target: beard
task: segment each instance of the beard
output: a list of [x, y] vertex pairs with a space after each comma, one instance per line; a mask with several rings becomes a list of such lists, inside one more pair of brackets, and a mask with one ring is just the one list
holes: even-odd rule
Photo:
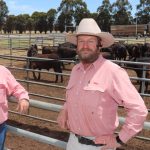
[[99, 50], [94, 50], [94, 51], [90, 49], [79, 49], [81, 50], [77, 51], [77, 53], [79, 57], [80, 60], [84, 63], [92, 63], [98, 59], [100, 53]]

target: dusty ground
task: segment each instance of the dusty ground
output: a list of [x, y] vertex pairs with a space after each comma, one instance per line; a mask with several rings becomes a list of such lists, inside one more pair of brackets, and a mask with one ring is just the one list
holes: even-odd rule
[[[33, 119], [10, 113], [9, 116], [8, 124], [23, 129], [36, 133], [65, 141], [67, 141], [68, 137], [68, 132], [60, 129], [57, 124]], [[6, 142], [6, 147], [12, 150], [60, 150], [62, 149], [56, 147], [33, 140], [15, 135], [8, 132]], [[29, 89], [28, 89], [30, 92], [45, 95], [59, 97], [64, 98], [65, 96], [65, 90], [56, 88], [41, 86], [35, 85], [31, 84], [33, 85], [29, 85]], [[128, 146], [123, 149], [130, 150], [150, 150], [150, 142], [137, 139], [134, 138], [128, 142]], [[35, 108], [30, 108], [29, 114], [32, 115], [44, 118], [51, 120], [56, 120], [58, 113], [54, 112], [47, 111]], [[55, 78], [51, 75], [46, 74], [42, 74], [42, 78], [41, 81], [45, 83], [54, 84], [53, 82]], [[11, 70], [14, 75], [17, 79], [26, 79], [26, 73], [22, 71], [17, 71]], [[56, 103], [59, 104], [63, 104], [63, 102], [58, 101], [50, 99], [36, 97], [34, 96], [30, 96], [30, 98], [38, 99], [38, 100]], [[150, 131], [144, 130], [138, 135], [140, 135], [148, 137], [150, 137]], [[145, 102], [148, 108], [150, 108], [150, 98], [144, 98]], [[64, 87], [67, 83], [68, 79], [66, 76], [65, 79], [64, 83], [57, 83], [57, 85], [64, 85]], [[9, 105], [11, 110], [15, 110], [15, 104], [10, 103]], [[17, 66], [22, 67], [24, 64], [20, 62], [18, 66], [18, 62], [13, 64], [15, 67], [17, 63]], [[119, 113], [124, 116], [124, 111], [120, 109]], [[134, 72], [130, 71], [129, 70], [129, 75], [134, 75]], [[147, 119], [147, 121], [150, 121], [150, 114]], [[31, 72], [30, 74], [30, 78], [33, 82]], [[26, 84], [22, 84], [26, 87], [27, 88]], [[136, 87], [138, 87], [138, 84], [136, 84]], [[69, 71], [64, 71], [67, 72]]]

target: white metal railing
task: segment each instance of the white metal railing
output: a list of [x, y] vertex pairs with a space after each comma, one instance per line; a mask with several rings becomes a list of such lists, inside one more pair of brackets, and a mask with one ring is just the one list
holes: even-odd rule
[[[64, 149], [66, 149], [66, 142], [62, 141], [60, 141], [60, 140], [45, 136], [41, 135], [31, 132], [21, 129], [11, 126], [7, 125], [8, 131], [12, 133], [16, 134], [20, 136], [24, 136], [25, 137], [30, 138], [37, 141], [48, 144]], [[59, 112], [61, 110], [62, 106], [60, 105], [49, 103], [39, 101], [31, 99], [30, 100], [30, 106], [42, 109], [53, 111]], [[150, 122], [145, 122], [144, 125], [143, 129], [145, 129], [150, 130]], [[9, 101], [17, 103], [16, 102], [16, 101], [15, 97], [12, 97], [12, 96], [8, 98]], [[119, 117], [119, 120], [120, 124], [123, 124], [125, 120], [125, 118], [121, 117]], [[144, 137], [144, 139], [150, 140], [149, 138]], [[142, 138], [143, 138], [143, 137], [139, 137]]]
[[52, 138], [45, 136], [41, 135], [31, 132], [29, 132], [29, 131], [17, 128], [16, 128], [12, 126], [7, 125], [8, 132], [9, 130], [10, 132], [20, 136], [24, 136], [25, 137], [30, 138], [37, 141], [48, 144], [59, 147], [65, 149], [66, 149], [66, 142], [61, 141], [57, 139]]
[[[30, 106], [42, 109], [53, 111], [59, 112], [61, 110], [62, 106], [62, 105], [55, 104], [44, 102], [39, 101], [31, 99], [30, 100]], [[150, 130], [150, 122], [145, 122], [144, 125], [143, 129], [145, 129]], [[126, 118], [120, 117], [119, 116], [119, 121], [122, 125], [124, 123], [125, 119]], [[12, 102], [16, 102], [16, 101], [15, 97], [11, 96], [8, 100]]]

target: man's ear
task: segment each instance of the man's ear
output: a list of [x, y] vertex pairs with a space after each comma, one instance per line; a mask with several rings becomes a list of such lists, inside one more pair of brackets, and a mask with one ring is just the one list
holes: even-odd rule
[[98, 37], [98, 39], [97, 37], [98, 41], [97, 48], [102, 48], [101, 40], [102, 39]]

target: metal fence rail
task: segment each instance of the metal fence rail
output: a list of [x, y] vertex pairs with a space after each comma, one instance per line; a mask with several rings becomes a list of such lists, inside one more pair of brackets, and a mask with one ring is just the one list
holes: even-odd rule
[[[52, 111], [59, 112], [61, 110], [62, 106], [62, 105], [55, 104], [44, 102], [31, 99], [30, 100], [30, 106], [32, 106], [38, 108]], [[150, 130], [150, 122], [145, 122], [144, 125], [143, 129], [145, 129]], [[16, 102], [16, 98], [12, 96], [7, 99], [12, 102]], [[123, 124], [125, 120], [125, 118], [121, 117], [119, 117], [119, 120], [121, 124]]]
[[26, 137], [27, 138], [28, 138], [44, 143], [59, 147], [59, 148], [66, 149], [66, 142], [61, 141], [56, 139], [41, 135], [31, 132], [29, 132], [29, 131], [17, 128], [16, 128], [12, 126], [7, 125], [8, 131], [17, 135]]
[[[62, 141], [57, 140], [52, 138], [37, 134], [27, 131], [20, 129], [14, 127], [8, 126], [9, 131], [18, 135], [24, 136], [38, 141], [56, 146], [65, 149], [66, 145], [66, 143]], [[53, 103], [48, 103], [31, 99], [30, 102], [30, 106], [38, 108], [45, 110], [47, 110], [59, 112], [62, 107], [61, 105], [51, 104]], [[19, 82], [23, 82], [29, 84], [35, 84], [49, 86], [51, 87], [65, 89], [65, 86], [61, 86], [53, 84], [49, 84], [33, 81], [28, 80], [28, 77], [27, 80], [17, 79]], [[149, 66], [150, 64], [150, 63], [141, 62], [137, 62], [119, 61], [113, 61], [116, 63], [122, 63], [126, 64], [127, 63], [132, 64], [130, 63], [135, 64]], [[4, 58], [17, 60], [19, 61], [21, 60], [26, 61], [27, 57], [21, 57], [11, 56], [5, 55]], [[33, 116], [29, 115], [24, 115], [24, 116], [40, 120], [56, 123], [56, 121]], [[55, 97], [51, 97], [34, 93], [29, 93], [32, 95], [40, 97], [46, 97], [51, 99], [62, 100], [62, 101], [65, 99]], [[144, 73], [142, 78], [132, 77], [129, 78], [135, 80], [140, 80], [144, 83], [146, 81], [150, 82], [150, 79], [145, 78], [145, 74]], [[10, 66], [9, 67], [9, 68], [14, 69], [23, 70], [28, 72], [29, 71], [33, 71], [32, 69], [24, 68], [18, 68]], [[150, 122], [145, 122], [144, 125], [143, 129], [150, 130]], [[147, 140], [150, 141], [150, 138], [138, 136], [135, 137], [143, 140]], [[125, 120], [125, 118], [121, 117], [119, 117], [119, 120], [120, 124], [123, 124]], [[148, 94], [144, 93], [144, 88], [141, 93], [139, 93], [143, 96], [150, 96], [150, 94]], [[10, 101], [15, 101], [13, 97], [10, 97]], [[12, 113], [18, 114], [17, 113], [17, 112], [9, 111]], [[45, 73], [49, 73], [50, 72], [42, 71], [41, 72]], [[68, 76], [70, 75], [68, 74], [62, 74]], [[0, 55], [1, 58], [4, 56]], [[147, 69], [143, 70], [143, 72]], [[35, 70], [38, 72], [40, 72], [39, 71]], [[51, 73], [54, 74], [56, 73]], [[72, 60], [71, 62], [73, 62]], [[141, 87], [143, 88], [145, 87]]]
[[[43, 143], [49, 144], [63, 149], [66, 149], [66, 145], [67, 143], [63, 141], [49, 137], [41, 135], [21, 129], [11, 126], [7, 125], [8, 131], [17, 135], [27, 137], [25, 138], [29, 138]], [[38, 101], [34, 100], [31, 99], [30, 101], [30, 105], [33, 107], [44, 109], [48, 110], [53, 111], [59, 112], [62, 107], [63, 106], [59, 105], [43, 102]], [[150, 122], [145, 122], [144, 125], [143, 129], [150, 130]], [[150, 141], [150, 138], [146, 137], [136, 136], [136, 138], [143, 140], [145, 140]], [[119, 117], [119, 120], [120, 124], [123, 124], [125, 120], [125, 118], [121, 117]], [[8, 100], [12, 102], [16, 102], [16, 99], [13, 97], [9, 97], [9, 99]], [[25, 115], [26, 116], [30, 117], [31, 116]], [[45, 120], [43, 121], [48, 121], [46, 120]], [[38, 117], [37, 118], [38, 120]]]

